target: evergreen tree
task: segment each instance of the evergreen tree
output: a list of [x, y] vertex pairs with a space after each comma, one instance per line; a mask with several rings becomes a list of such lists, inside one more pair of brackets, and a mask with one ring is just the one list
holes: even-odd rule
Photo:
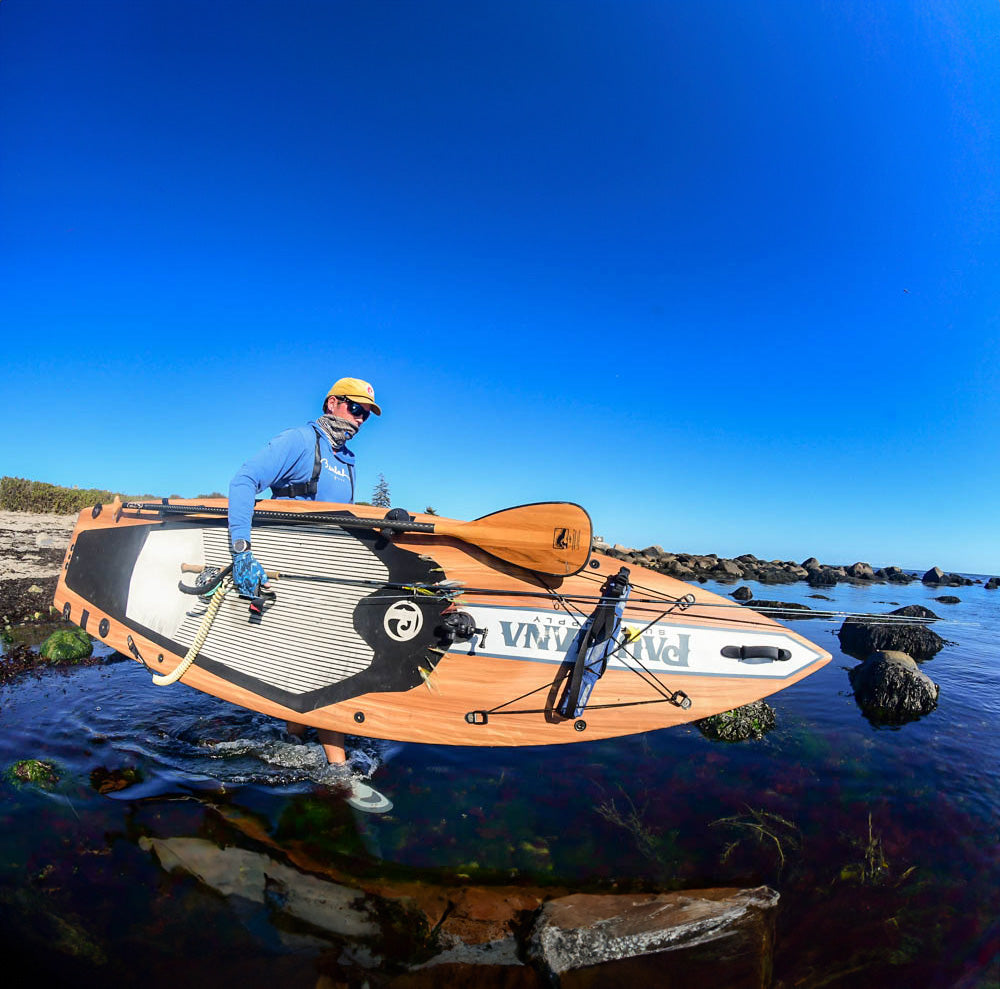
[[391, 507], [391, 499], [389, 487], [382, 473], [378, 473], [378, 481], [374, 488], [372, 496], [372, 505], [375, 507], [382, 507], [387, 508]]

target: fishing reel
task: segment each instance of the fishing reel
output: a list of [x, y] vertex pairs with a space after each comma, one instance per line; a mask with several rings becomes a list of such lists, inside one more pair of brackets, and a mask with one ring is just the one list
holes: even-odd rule
[[439, 626], [436, 631], [446, 648], [456, 641], [468, 641], [477, 635], [481, 636], [479, 645], [484, 647], [488, 630], [476, 626], [474, 618], [466, 612], [460, 611], [450, 611], [442, 614]]

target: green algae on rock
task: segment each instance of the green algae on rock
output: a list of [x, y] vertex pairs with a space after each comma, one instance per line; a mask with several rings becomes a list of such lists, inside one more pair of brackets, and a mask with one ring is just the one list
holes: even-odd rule
[[750, 738], [759, 739], [776, 726], [775, 712], [766, 701], [760, 700], [740, 707], [696, 721], [695, 726], [707, 738], [731, 742], [743, 741]]
[[8, 770], [7, 775], [10, 780], [16, 784], [32, 784], [45, 788], [49, 788], [55, 785], [59, 780], [59, 775], [54, 764], [34, 759], [26, 759], [14, 763]]
[[40, 647], [40, 654], [51, 662], [72, 662], [87, 658], [93, 653], [93, 644], [89, 636], [80, 627], [55, 631], [51, 634]]

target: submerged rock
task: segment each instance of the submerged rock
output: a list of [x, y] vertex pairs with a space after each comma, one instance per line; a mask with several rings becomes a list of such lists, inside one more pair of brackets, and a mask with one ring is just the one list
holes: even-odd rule
[[48, 637], [39, 649], [40, 654], [51, 662], [74, 662], [89, 657], [93, 651], [93, 643], [89, 636], [81, 628], [74, 628], [58, 630]]
[[54, 764], [40, 760], [32, 759], [26, 759], [14, 763], [9, 769], [7, 774], [9, 779], [16, 784], [33, 784], [45, 789], [53, 787], [59, 780], [59, 774]]
[[862, 664], [848, 672], [858, 705], [871, 720], [885, 724], [901, 724], [915, 719], [933, 710], [937, 705], [939, 686], [918, 668], [913, 658], [901, 651], [884, 650], [875, 652]]
[[281, 913], [328, 934], [357, 938], [371, 938], [380, 932], [373, 903], [362, 891], [305, 874], [263, 854], [234, 847], [220, 848], [211, 841], [195, 837], [150, 838], [142, 837], [140, 846], [155, 853], [165, 870], [179, 869], [189, 872], [227, 898], [233, 897], [265, 906], [274, 913]]
[[837, 634], [843, 651], [862, 660], [875, 652], [884, 650], [905, 652], [915, 660], [924, 661], [932, 658], [944, 645], [943, 639], [918, 621], [906, 622], [905, 618], [932, 620], [938, 617], [927, 609], [916, 604], [889, 612], [890, 621], [882, 622], [868, 617], [854, 616], [846, 619]]
[[626, 896], [575, 894], [547, 902], [539, 913], [528, 940], [528, 957], [555, 978], [561, 986], [636, 985], [694, 985], [708, 980], [719, 985], [761, 985], [760, 972], [770, 971], [775, 907], [780, 895], [766, 886], [748, 890], [720, 889]]
[[114, 769], [109, 769], [105, 767], [99, 767], [90, 773], [91, 787], [101, 794], [120, 791], [144, 781], [144, 775], [139, 767], [125, 767]]
[[953, 595], [943, 595], [935, 597], [935, 600], [947, 604], [959, 604], [961, 599]]
[[765, 700], [759, 700], [732, 710], [698, 720], [694, 724], [706, 738], [731, 742], [737, 742], [752, 738], [759, 739], [776, 726], [775, 712]]

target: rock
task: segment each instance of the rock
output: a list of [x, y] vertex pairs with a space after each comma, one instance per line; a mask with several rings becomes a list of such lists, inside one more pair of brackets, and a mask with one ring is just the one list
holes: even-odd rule
[[739, 742], [750, 738], [759, 739], [776, 726], [776, 719], [773, 709], [763, 699], [732, 710], [695, 721], [695, 726], [706, 738], [731, 742]]
[[694, 569], [678, 561], [665, 569], [669, 574], [683, 580], [689, 579], [694, 576]]
[[770, 617], [778, 621], [786, 621], [814, 617], [811, 607], [799, 603], [760, 599], [754, 599], [749, 606], [756, 610], [763, 610]]
[[799, 577], [783, 568], [783, 565], [766, 565], [760, 569], [756, 579], [762, 583], [772, 584], [789, 583], [793, 583], [798, 581]]
[[838, 633], [842, 650], [859, 659], [867, 657], [875, 652], [884, 650], [904, 652], [918, 661], [930, 660], [944, 645], [944, 640], [934, 632], [918, 622], [910, 623], [898, 620], [902, 618], [927, 618], [926, 615], [915, 613], [915, 609], [927, 611], [919, 606], [908, 606], [889, 613], [897, 620], [893, 622], [881, 622], [865, 617], [851, 617], [845, 620]]
[[807, 576], [807, 580], [811, 587], [830, 587], [835, 586], [838, 582], [837, 575], [829, 568], [808, 570]]
[[17, 785], [33, 784], [45, 789], [51, 789], [59, 780], [59, 773], [53, 763], [34, 759], [26, 759], [14, 763], [7, 772], [8, 779]]
[[656, 560], [666, 555], [667, 555], [663, 548], [658, 545], [652, 545], [640, 551], [641, 555]]
[[626, 896], [576, 894], [549, 901], [540, 912], [528, 940], [528, 957], [564, 989], [611, 985], [695, 985], [709, 980], [720, 986], [761, 986], [761, 972], [770, 971], [775, 907], [780, 896], [767, 886], [749, 890], [720, 889]]
[[992, 590], [1000, 588], [1000, 577], [994, 576], [989, 579], [985, 585], [985, 589]]
[[734, 591], [731, 596], [735, 599], [741, 601], [748, 601], [752, 599], [752, 592], [750, 588], [745, 586], [741, 586]]
[[884, 650], [874, 652], [860, 665], [848, 672], [858, 705], [872, 721], [887, 724], [901, 724], [915, 719], [936, 708], [940, 687], [918, 668], [913, 658], [901, 651]]
[[895, 616], [907, 618], [916, 618], [928, 621], [936, 621], [940, 619], [932, 610], [924, 606], [915, 604], [897, 608], [891, 614]]
[[957, 604], [961, 602], [959, 597], [951, 595], [943, 595], [935, 597], [935, 600], [947, 604]]
[[99, 767], [91, 772], [90, 779], [92, 788], [102, 794], [120, 791], [144, 781], [142, 770], [136, 767], [125, 767], [114, 769], [109, 769], [105, 767]]
[[870, 580], [874, 579], [874, 571], [870, 564], [862, 562], [858, 562], [850, 567], [846, 568], [847, 575], [855, 579]]
[[945, 573], [939, 567], [934, 567], [925, 573], [921, 579], [925, 583], [941, 583]]
[[730, 560], [720, 560], [712, 569], [713, 575], [718, 575], [722, 577], [738, 578], [743, 576], [743, 569], [737, 564]]
[[815, 557], [811, 557], [801, 563], [800, 566], [807, 571], [820, 568], [820, 563]]
[[364, 938], [375, 936], [380, 930], [372, 904], [361, 891], [300, 872], [264, 854], [235, 847], [220, 848], [211, 841], [194, 837], [149, 838], [142, 837], [140, 846], [155, 853], [165, 870], [180, 868], [189, 872], [227, 898], [234, 897], [267, 906], [275, 913], [283, 913], [322, 931], [343, 937]]
[[93, 644], [89, 636], [82, 629], [74, 627], [53, 632], [45, 641], [39, 649], [40, 654], [51, 662], [73, 662], [89, 657], [93, 651]]

